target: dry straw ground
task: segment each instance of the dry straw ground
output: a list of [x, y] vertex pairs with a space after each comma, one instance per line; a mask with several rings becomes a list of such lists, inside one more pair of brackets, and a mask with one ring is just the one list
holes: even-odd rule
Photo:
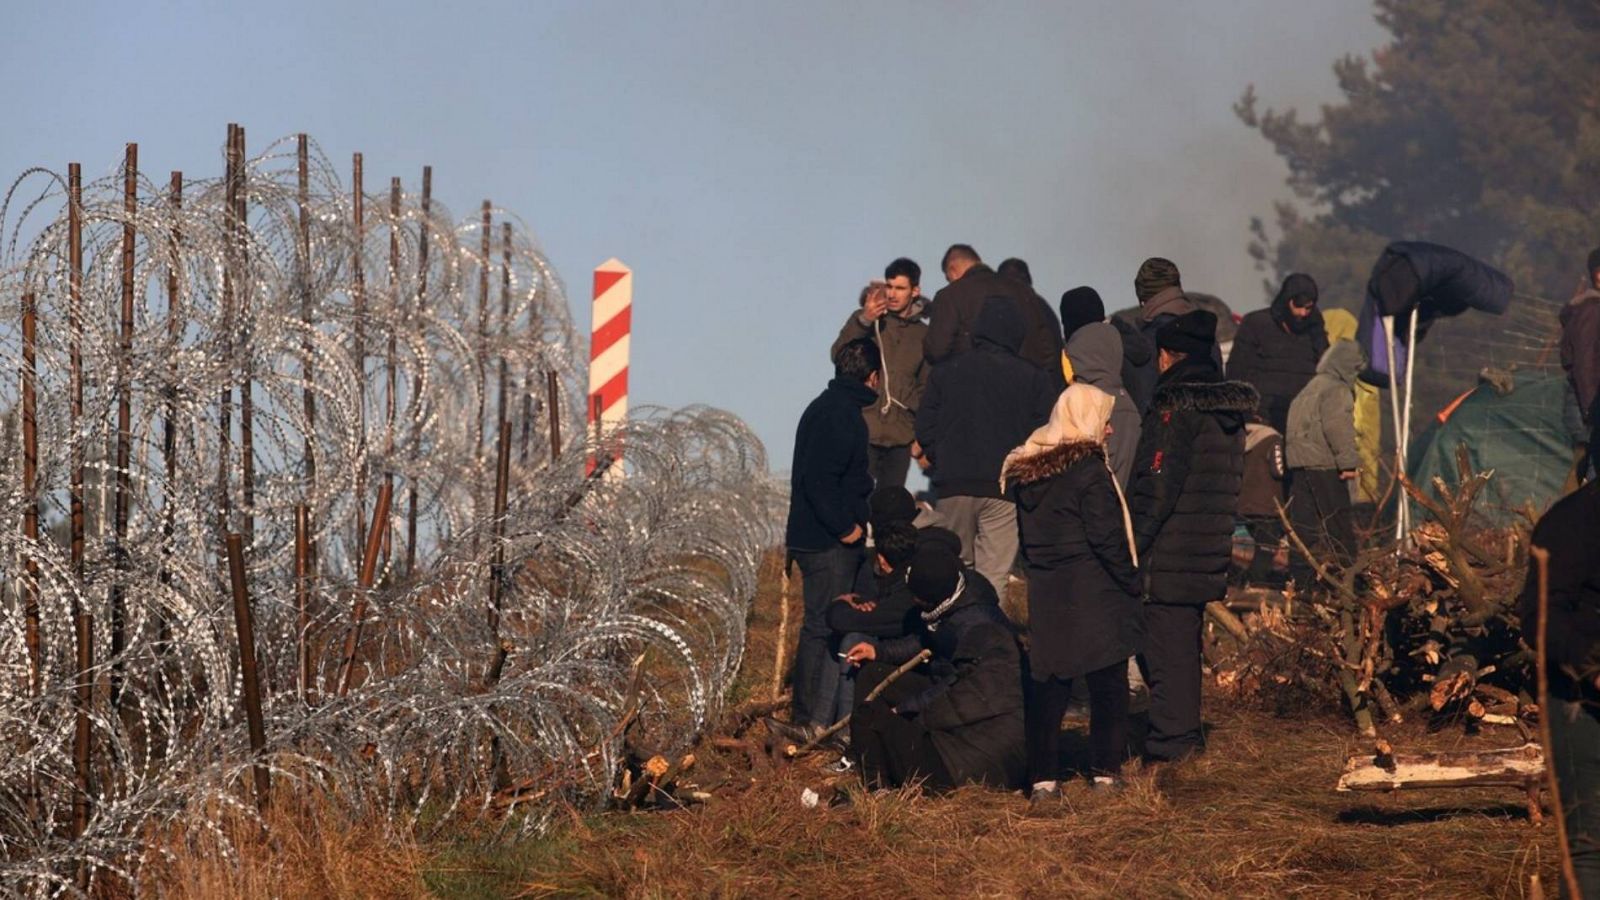
[[[569, 817], [546, 838], [507, 846], [489, 832], [453, 834], [401, 848], [321, 807], [282, 815], [272, 840], [244, 840], [242, 867], [230, 868], [217, 860], [181, 861], [163, 872], [163, 884], [184, 897], [598, 896], [613, 897], [1418, 897], [1527, 896], [1531, 875], [1550, 885], [1557, 869], [1553, 826], [1531, 826], [1519, 791], [1490, 789], [1369, 795], [1336, 794], [1331, 788], [1348, 755], [1368, 749], [1337, 709], [1242, 707], [1215, 696], [1209, 700], [1210, 752], [1192, 763], [1151, 769], [1130, 766], [1127, 790], [1104, 796], [1074, 782], [1058, 807], [1033, 811], [1020, 795], [968, 789], [946, 796], [862, 795], [853, 777], [827, 777], [819, 759], [751, 768], [744, 754], [701, 747], [692, 777], [715, 796], [709, 803], [675, 811]], [[763, 697], [769, 686], [778, 606], [775, 564], [753, 611], [751, 647], [740, 687], [745, 696]], [[1470, 736], [1451, 726], [1433, 730], [1410, 723], [1384, 730], [1399, 750], [1485, 748], [1519, 743], [1509, 730]], [[799, 801], [805, 787], [820, 790], [825, 803], [810, 810]], [[1068, 722], [1074, 756], [1083, 749], [1083, 722]], [[830, 808], [825, 800], [836, 791], [852, 802]]]

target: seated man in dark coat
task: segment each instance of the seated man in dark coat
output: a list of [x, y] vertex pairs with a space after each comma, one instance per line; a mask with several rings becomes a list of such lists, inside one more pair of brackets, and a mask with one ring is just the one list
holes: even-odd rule
[[[857, 706], [851, 721], [851, 749], [869, 787], [895, 787], [918, 780], [935, 791], [973, 782], [1009, 789], [1022, 785], [1026, 763], [1020, 649], [990, 585], [940, 542], [924, 541], [908, 566], [907, 579], [923, 623], [917, 634], [874, 644], [863, 642], [848, 649], [846, 659], [864, 664], [857, 683]], [[927, 647], [933, 655], [922, 671], [911, 671], [891, 684], [872, 703], [863, 703], [865, 696], [900, 665]]]

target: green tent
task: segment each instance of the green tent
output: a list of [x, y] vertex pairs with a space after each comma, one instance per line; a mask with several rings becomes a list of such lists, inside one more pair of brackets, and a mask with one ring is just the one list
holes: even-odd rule
[[1504, 394], [1483, 383], [1447, 410], [1414, 442], [1408, 464], [1408, 477], [1425, 491], [1432, 492], [1432, 479], [1437, 476], [1453, 487], [1461, 482], [1456, 457], [1458, 446], [1466, 445], [1474, 471], [1494, 470], [1494, 476], [1480, 495], [1476, 509], [1486, 522], [1501, 526], [1515, 519], [1520, 508], [1531, 502], [1536, 512], [1542, 513], [1561, 493], [1572, 464], [1572, 444], [1563, 414], [1568, 392], [1562, 375], [1518, 373], [1511, 391]]

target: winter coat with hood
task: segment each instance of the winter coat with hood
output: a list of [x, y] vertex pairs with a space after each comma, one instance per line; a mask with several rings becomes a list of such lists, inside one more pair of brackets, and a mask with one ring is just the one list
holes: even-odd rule
[[1158, 380], [1150, 411], [1145, 415], [1129, 498], [1138, 555], [1146, 589], [1153, 603], [1201, 605], [1224, 596], [1243, 469], [1244, 423], [1259, 401], [1255, 389], [1246, 383], [1225, 381], [1218, 366], [1210, 359], [1190, 357], [1170, 367]]
[[835, 377], [803, 413], [797, 428], [791, 472], [791, 494], [786, 527], [786, 545], [790, 551], [820, 551], [839, 546], [841, 538], [869, 519], [868, 498], [874, 488], [867, 461], [867, 430], [860, 411], [875, 400], [875, 392], [863, 382]]
[[1135, 322], [1116, 314], [1108, 320], [1117, 330], [1122, 340], [1123, 356], [1121, 370], [1123, 387], [1129, 394], [1140, 417], [1148, 408], [1153, 388], [1153, 380], [1143, 386], [1143, 393], [1135, 386], [1141, 384], [1141, 373], [1146, 366], [1151, 366], [1157, 352], [1153, 340], [1142, 333]]
[[986, 265], [978, 263], [935, 295], [929, 310], [928, 330], [923, 351], [929, 363], [940, 365], [974, 347], [981, 311], [999, 297], [1011, 301], [1025, 327], [1016, 354], [1059, 380], [1060, 356], [1063, 345], [1059, 318], [1049, 304], [1026, 284], [998, 274]]
[[1288, 468], [1356, 470], [1360, 467], [1360, 455], [1355, 432], [1354, 403], [1356, 380], [1365, 363], [1360, 346], [1355, 341], [1340, 341], [1324, 353], [1314, 376], [1290, 407], [1285, 443]]
[[1131, 521], [1106, 462], [1103, 444], [1094, 435], [1109, 419], [1114, 400], [1102, 390], [1075, 384], [1058, 401], [1050, 422], [1008, 457], [1003, 476], [1018, 509], [1019, 545], [1028, 570], [1031, 676], [1036, 680], [1073, 678], [1121, 662], [1142, 649], [1141, 587], [1133, 558]]
[[916, 416], [916, 437], [931, 464], [930, 479], [939, 496], [970, 496], [999, 498], [998, 478], [1005, 455], [1047, 419], [1058, 392], [1059, 367], [1054, 377], [1016, 355], [1023, 341], [1025, 326], [1012, 303], [986, 303], [978, 315], [972, 351], [956, 355], [934, 368]]
[[1292, 278], [1287, 280], [1269, 307], [1246, 314], [1235, 336], [1226, 371], [1228, 379], [1251, 383], [1261, 396], [1261, 412], [1265, 422], [1281, 432], [1287, 427], [1289, 405], [1315, 374], [1320, 360], [1330, 345], [1320, 309], [1315, 309], [1304, 319], [1296, 319], [1289, 307], [1289, 296], [1295, 287]]
[[1561, 332], [1560, 347], [1561, 363], [1576, 394], [1584, 424], [1595, 426], [1596, 401], [1600, 399], [1600, 291], [1588, 284], [1581, 284], [1578, 291], [1560, 313]]
[[1122, 365], [1124, 361], [1123, 341], [1118, 329], [1111, 324], [1102, 322], [1081, 326], [1068, 341], [1066, 352], [1074, 373], [1074, 380], [1098, 387], [1116, 400], [1110, 419], [1112, 432], [1105, 440], [1105, 453], [1120, 485], [1124, 487], [1128, 485], [1138, 444], [1141, 419], [1137, 406], [1122, 383]]
[[914, 440], [914, 420], [930, 368], [924, 357], [924, 341], [927, 331], [924, 300], [916, 297], [901, 315], [887, 312], [872, 322], [864, 321], [861, 312], [852, 313], [841, 329], [830, 351], [830, 359], [847, 343], [860, 339], [871, 339], [878, 345], [882, 361], [877, 402], [863, 410], [871, 445], [883, 447], [906, 446]]
[[914, 716], [931, 731], [931, 740], [954, 783], [977, 782], [1000, 788], [1021, 787], [1026, 769], [1021, 652], [1008, 620], [1000, 609], [994, 588], [971, 568], [963, 567], [961, 593], [954, 605], [935, 622], [906, 637], [879, 641], [875, 659], [893, 665], [903, 664], [925, 648], [933, 651], [928, 668], [931, 686], [896, 705], [898, 713]]
[[[1137, 309], [1136, 322], [1138, 332], [1147, 341], [1151, 351], [1145, 363], [1140, 365], [1130, 378], [1125, 374], [1124, 383], [1143, 415], [1148, 411], [1159, 375], [1158, 356], [1155, 351], [1157, 335], [1161, 328], [1177, 318], [1197, 308], [1179, 285], [1172, 285], [1161, 290], [1144, 301]], [[1220, 349], [1213, 347], [1213, 358], [1220, 370], [1221, 364]]]

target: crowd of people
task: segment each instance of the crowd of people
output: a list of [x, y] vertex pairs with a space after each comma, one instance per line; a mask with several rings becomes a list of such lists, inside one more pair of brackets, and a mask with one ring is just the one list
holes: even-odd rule
[[[1367, 365], [1348, 312], [1320, 309], [1317, 283], [1306, 273], [1287, 276], [1270, 305], [1237, 320], [1184, 288], [1178, 266], [1165, 258], [1146, 259], [1133, 278], [1134, 308], [1109, 316], [1098, 292], [1086, 286], [1065, 291], [1055, 309], [1034, 290], [1026, 263], [1013, 259], [991, 269], [970, 245], [955, 244], [942, 257], [945, 287], [926, 300], [917, 263], [897, 258], [862, 292], [831, 348], [835, 376], [799, 419], [793, 461], [786, 549], [803, 576], [803, 610], [790, 721], [770, 723], [796, 740], [811, 740], [848, 714], [851, 726], [835, 740], [869, 785], [883, 788], [915, 781], [934, 788], [977, 782], [1051, 798], [1061, 790], [1061, 719], [1076, 696], [1088, 702], [1091, 785], [1113, 789], [1134, 750], [1147, 761], [1183, 761], [1206, 749], [1201, 714], [1201, 633], [1205, 604], [1223, 598], [1230, 582], [1311, 584], [1304, 555], [1286, 553], [1280, 509], [1319, 562], [1335, 567], [1354, 564], [1358, 548], [1351, 510], [1361, 461], [1358, 376]], [[1130, 684], [1148, 689], [1149, 726], [1140, 748], [1130, 746]], [[1026, 634], [1000, 604], [1014, 581], [1026, 584]], [[919, 501], [904, 488], [913, 462], [926, 473], [931, 491]], [[1254, 555], [1235, 563], [1236, 527], [1253, 538]], [[1600, 286], [1571, 317], [1600, 315]], [[1600, 390], [1595, 368], [1581, 389]], [[926, 649], [926, 664], [906, 667]]]

